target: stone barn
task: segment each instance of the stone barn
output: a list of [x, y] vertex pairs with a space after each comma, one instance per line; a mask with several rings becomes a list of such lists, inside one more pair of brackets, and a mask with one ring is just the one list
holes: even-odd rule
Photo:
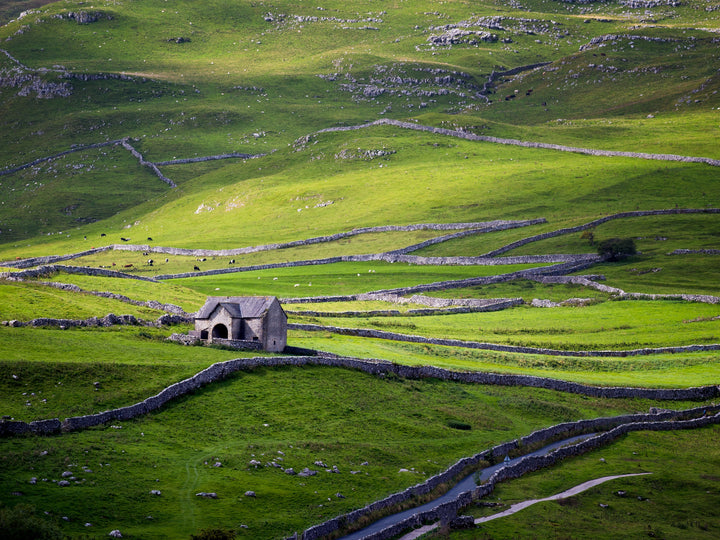
[[276, 297], [218, 297], [214, 296], [209, 298], [195, 316], [195, 330], [190, 332], [191, 336], [206, 341], [260, 349], [272, 352], [282, 352], [286, 346], [287, 336], [287, 317]]

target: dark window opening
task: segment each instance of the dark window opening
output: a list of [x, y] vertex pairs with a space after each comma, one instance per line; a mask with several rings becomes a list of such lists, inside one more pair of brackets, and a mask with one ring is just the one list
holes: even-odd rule
[[219, 324], [214, 327], [213, 328], [212, 333], [212, 337], [215, 338], [227, 339], [228, 337], [228, 331], [227, 327], [223, 324]]

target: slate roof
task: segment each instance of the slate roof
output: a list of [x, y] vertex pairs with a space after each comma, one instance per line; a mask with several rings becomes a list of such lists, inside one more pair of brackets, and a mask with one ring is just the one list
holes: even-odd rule
[[195, 319], [208, 319], [218, 305], [222, 306], [230, 313], [232, 317], [243, 318], [260, 318], [266, 313], [273, 302], [276, 301], [276, 297], [271, 296], [263, 297], [241, 297], [211, 296], [197, 313]]

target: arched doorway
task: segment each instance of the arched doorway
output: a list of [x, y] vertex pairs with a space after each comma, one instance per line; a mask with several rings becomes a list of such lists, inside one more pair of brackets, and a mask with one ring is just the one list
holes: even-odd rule
[[218, 324], [213, 327], [212, 334], [213, 339], [217, 338], [226, 339], [228, 338], [228, 331], [227, 327], [223, 324]]

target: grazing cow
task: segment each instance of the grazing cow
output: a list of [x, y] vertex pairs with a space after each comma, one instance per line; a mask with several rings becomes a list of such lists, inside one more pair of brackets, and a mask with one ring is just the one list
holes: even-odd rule
[[505, 101], [509, 101], [510, 100], [515, 99], [516, 96], [513, 94], [505, 96]]
[[133, 267], [133, 266], [132, 262], [131, 264], [127, 264], [123, 265], [123, 268], [129, 268]]
[[235, 259], [231, 259], [229, 262], [229, 264], [235, 264]]
[[194, 271], [200, 271], [200, 269], [196, 264], [194, 267]]
[[169, 261], [168, 257], [167, 259], [166, 257], [165, 262], [168, 263]]
[[530, 90], [527, 90], [525, 95], [527, 96], [531, 95], [531, 94], [533, 91], [533, 89], [528, 89]]
[[149, 241], [153, 241], [152, 237], [147, 237], [148, 242]]
[[149, 266], [153, 266], [154, 261], [153, 259], [149, 259], [147, 262], [147, 263]]
[[120, 239], [125, 242], [128, 242], [129, 240], [129, 239], [122, 237]]
[[104, 237], [106, 236], [106, 233], [100, 233], [102, 234], [99, 236]]
[[147, 252], [143, 252], [143, 256], [147, 256], [150, 254]]

